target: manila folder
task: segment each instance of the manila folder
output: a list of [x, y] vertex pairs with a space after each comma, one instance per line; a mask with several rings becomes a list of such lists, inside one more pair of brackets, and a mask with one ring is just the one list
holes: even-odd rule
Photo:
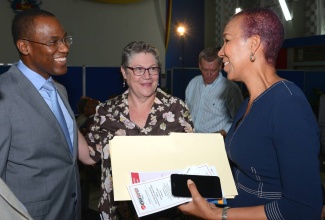
[[238, 194], [231, 171], [225, 150], [223, 137], [218, 133], [172, 133], [167, 136], [116, 136], [111, 140], [110, 147], [110, 153], [112, 169], [113, 188], [115, 201], [131, 200], [127, 188], [131, 183], [131, 172], [154, 172], [174, 170], [184, 170], [189, 166], [196, 166], [204, 164], [211, 166], [215, 166], [220, 179], [223, 192], [225, 198], [233, 198]]

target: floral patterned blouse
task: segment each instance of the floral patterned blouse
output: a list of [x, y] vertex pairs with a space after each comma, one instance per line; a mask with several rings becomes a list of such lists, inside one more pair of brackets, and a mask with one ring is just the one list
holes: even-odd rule
[[90, 131], [86, 136], [89, 147], [91, 157], [96, 162], [101, 160], [101, 196], [98, 207], [101, 214], [102, 219], [135, 219], [134, 215], [131, 210], [133, 206], [131, 202], [114, 202], [112, 188], [111, 162], [109, 152], [109, 141], [116, 135], [167, 135], [171, 132], [194, 132], [194, 127], [191, 118], [189, 110], [185, 103], [180, 99], [167, 94], [158, 88], [154, 102], [144, 128], [140, 128], [130, 120], [128, 104], [128, 90], [121, 95], [100, 104], [97, 108], [93, 123], [90, 127]]

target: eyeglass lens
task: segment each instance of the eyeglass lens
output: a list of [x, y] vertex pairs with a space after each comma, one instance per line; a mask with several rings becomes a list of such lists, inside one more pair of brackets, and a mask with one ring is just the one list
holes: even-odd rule
[[155, 75], [159, 74], [159, 72], [160, 68], [158, 67], [151, 67], [147, 68], [141, 67], [134, 67], [129, 69], [132, 69], [134, 74], [140, 76], [145, 74], [145, 71], [148, 71], [150, 75]]

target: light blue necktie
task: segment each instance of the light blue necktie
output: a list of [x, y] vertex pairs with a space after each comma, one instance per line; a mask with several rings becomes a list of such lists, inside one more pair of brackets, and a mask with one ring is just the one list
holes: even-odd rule
[[70, 149], [71, 153], [73, 152], [72, 144], [70, 138], [69, 132], [68, 129], [63, 113], [59, 104], [57, 95], [56, 88], [53, 83], [52, 81], [46, 81], [43, 86], [42, 88], [44, 88], [49, 95], [51, 100], [52, 106], [52, 110], [60, 125], [62, 129], [68, 144]]

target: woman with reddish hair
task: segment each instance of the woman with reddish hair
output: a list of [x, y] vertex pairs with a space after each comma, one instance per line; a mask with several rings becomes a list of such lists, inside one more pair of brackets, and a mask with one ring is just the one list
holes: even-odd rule
[[276, 74], [275, 64], [278, 52], [282, 45], [284, 38], [284, 27], [277, 15], [269, 9], [261, 8], [243, 10], [232, 17], [224, 29], [224, 43], [218, 54], [223, 60], [225, 70], [228, 74], [228, 79], [245, 83], [250, 95], [240, 107], [225, 140], [227, 154], [231, 164], [234, 178], [238, 192], [238, 196], [227, 200], [227, 207], [221, 208], [214, 206], [201, 197], [192, 180], [188, 180], [188, 186], [192, 194], [193, 199], [190, 203], [179, 206], [180, 211], [205, 219], [231, 220], [236, 219], [270, 219], [275, 220], [292, 219], [320, 219], [322, 206], [322, 194], [318, 156], [319, 152], [319, 129], [311, 108], [303, 93], [295, 84], [280, 77]]

